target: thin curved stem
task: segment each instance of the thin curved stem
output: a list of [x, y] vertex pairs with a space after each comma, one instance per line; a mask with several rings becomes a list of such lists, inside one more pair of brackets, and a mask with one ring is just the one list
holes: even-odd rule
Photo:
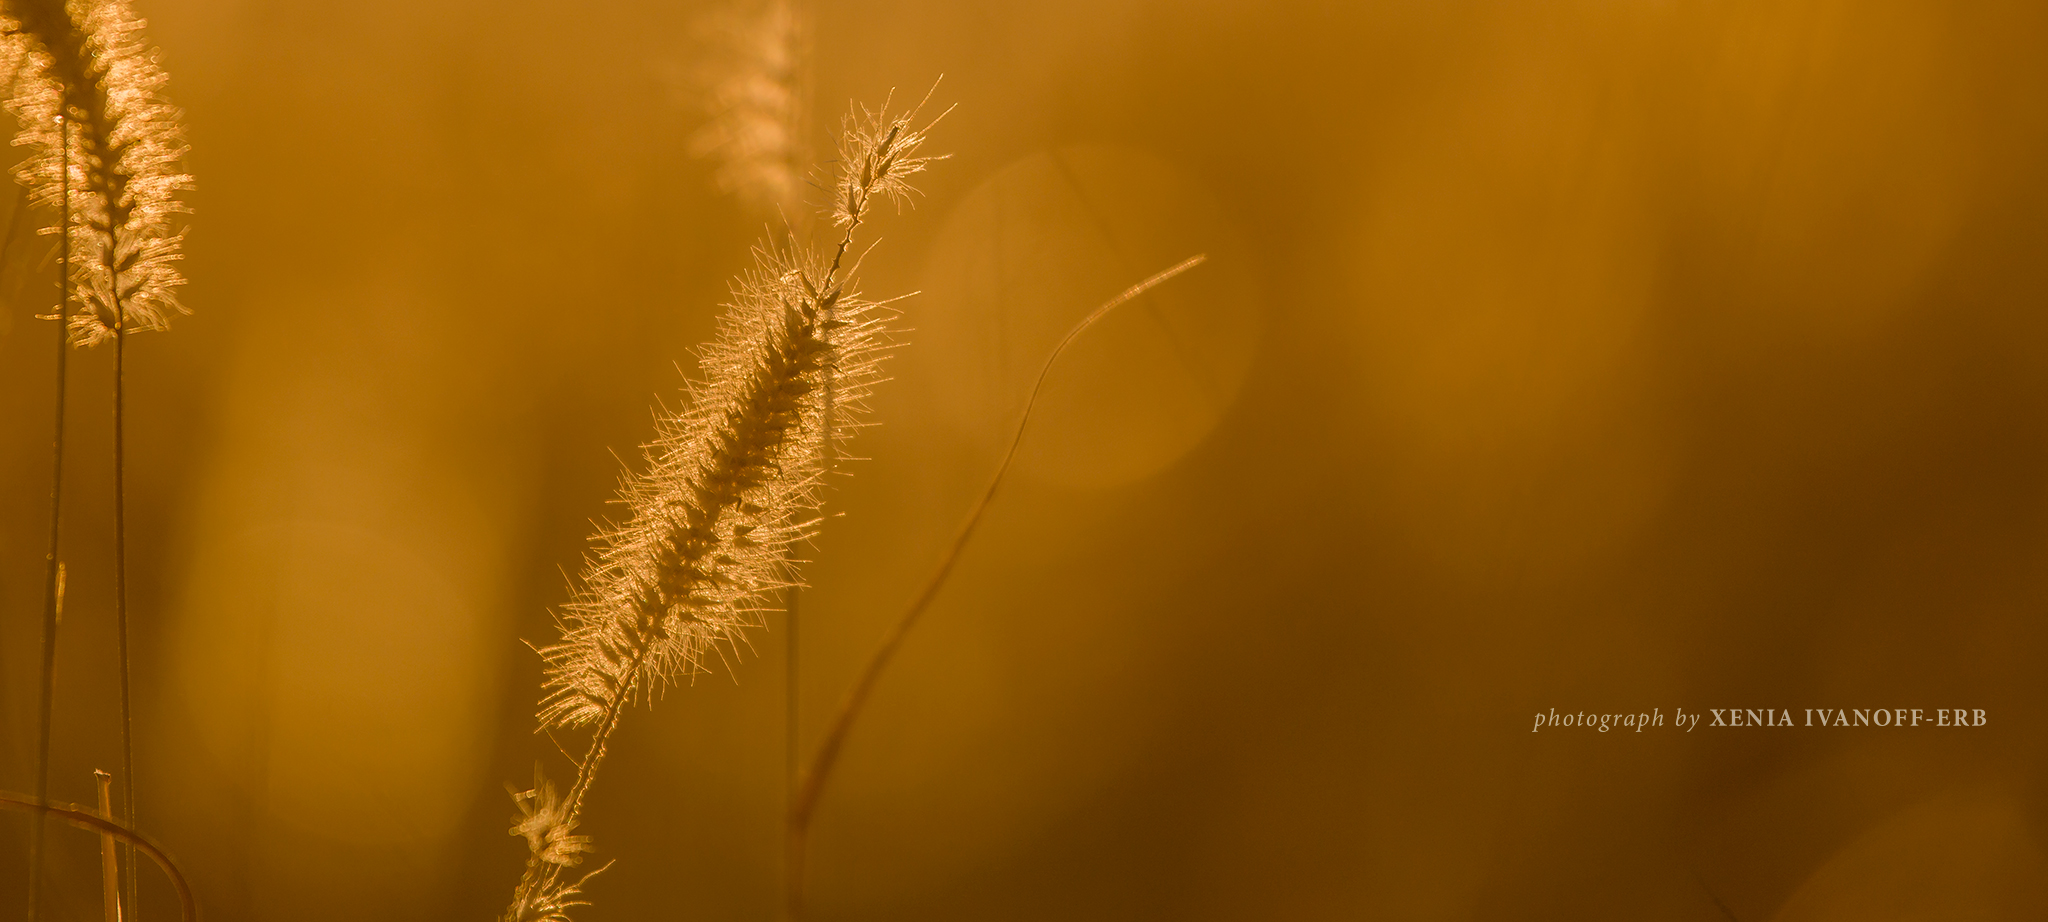
[[[62, 600], [62, 578], [59, 557], [69, 341], [70, 261], [71, 223], [69, 177], [70, 120], [60, 116], [60, 241], [56, 312], [57, 344], [51, 511], [47, 560], [46, 597], [41, 644], [39, 722], [35, 790], [38, 803], [47, 797], [54, 701], [54, 671], [58, 623]], [[29, 873], [29, 922], [39, 917], [45, 823], [39, 815], [31, 830]]]
[[36, 813], [38, 823], [46, 816], [53, 816], [79, 828], [116, 837], [147, 856], [163, 870], [177, 894], [185, 922], [194, 922], [198, 919], [197, 904], [187, 881], [172, 859], [151, 839], [116, 821], [98, 816], [92, 811], [78, 805], [47, 801], [41, 798], [0, 790], [0, 808]]
[[790, 866], [787, 901], [793, 919], [800, 904], [803, 861], [809, 824], [848, 734], [897, 649], [938, 594], [1004, 480], [1020, 446], [1039, 393], [1060, 356], [1076, 339], [1116, 308], [1206, 261], [1206, 255], [1197, 255], [1137, 283], [1095, 309], [1069, 331], [1048, 356], [1032, 386], [1011, 441], [986, 488], [967, 513], [930, 577], [886, 636], [843, 701], [801, 781], [787, 817], [786, 860]]

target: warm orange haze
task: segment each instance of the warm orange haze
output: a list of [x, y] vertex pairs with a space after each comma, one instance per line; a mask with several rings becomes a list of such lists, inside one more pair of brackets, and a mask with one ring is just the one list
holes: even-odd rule
[[2048, 15], [2032, 4], [1787, 2], [917, 3], [278, 4], [205, 0], [0, 0], [10, 176], [0, 222], [0, 920], [178, 919], [181, 898], [149, 851], [160, 846], [206, 920], [497, 920], [2030, 920], [2048, 917], [2048, 357]]

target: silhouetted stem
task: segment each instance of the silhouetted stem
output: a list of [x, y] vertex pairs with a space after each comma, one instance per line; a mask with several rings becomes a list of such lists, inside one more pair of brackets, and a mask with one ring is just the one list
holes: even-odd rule
[[886, 635], [844, 700], [802, 779], [788, 813], [785, 860], [788, 867], [786, 905], [791, 920], [801, 916], [802, 873], [808, 829], [816, 807], [849, 732], [895, 652], [939, 592], [997, 492], [1016, 456], [1037, 398], [1054, 364], [1068, 346], [1109, 312], [1205, 261], [1206, 255], [1196, 255], [1137, 284], [1101, 305], [1074, 326], [1052, 350], [1033, 384], [1007, 450], [984, 491], [970, 509], [922, 589]]
[[[46, 598], [41, 644], [39, 722], [35, 788], [37, 803], [47, 798], [54, 697], [54, 671], [58, 621], [62, 603], [59, 552], [61, 529], [61, 510], [69, 340], [70, 260], [69, 119], [59, 118], [61, 181], [60, 245], [56, 315], [57, 343], [51, 515], [46, 570]], [[29, 922], [36, 922], [39, 915], [45, 825], [40, 815], [32, 823], [29, 868]]]

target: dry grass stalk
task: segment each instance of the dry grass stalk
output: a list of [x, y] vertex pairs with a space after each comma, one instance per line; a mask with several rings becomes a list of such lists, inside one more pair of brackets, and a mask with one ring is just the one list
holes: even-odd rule
[[756, 267], [739, 278], [715, 340], [702, 349], [700, 377], [689, 383], [686, 409], [661, 419], [642, 472], [628, 476], [620, 497], [632, 512], [625, 523], [602, 533], [581, 577], [582, 588], [560, 617], [561, 640], [538, 650], [545, 661], [545, 693], [538, 715], [541, 730], [584, 729], [591, 734], [572, 786], [559, 798], [544, 778], [516, 797], [521, 811], [512, 832], [528, 840], [529, 857], [505, 920], [565, 920], [586, 878], [569, 875], [590, 845], [576, 830], [587, 793], [625, 708], [658, 697], [670, 683], [736, 653], [745, 629], [759, 625], [780, 591], [796, 585], [794, 547], [815, 532], [821, 476], [833, 441], [853, 431], [842, 423], [827, 431], [827, 380], [838, 408], [858, 412], [876, 379], [891, 310], [859, 296], [848, 259], [857, 233], [878, 201], [912, 194], [908, 180], [934, 158], [917, 156], [931, 124], [916, 128], [918, 109], [892, 116], [884, 110], [856, 112], [847, 119], [829, 215], [842, 234], [829, 259], [794, 240], [756, 249]]
[[[183, 281], [174, 264], [181, 257], [182, 233], [172, 230], [174, 216], [186, 210], [176, 198], [192, 181], [178, 166], [185, 150], [178, 111], [160, 95], [166, 78], [141, 33], [145, 24], [123, 0], [9, 0], [0, 6], [0, 53], [11, 64], [12, 92], [6, 104], [21, 125], [14, 143], [32, 148], [17, 174], [34, 203], [56, 209], [59, 221], [49, 231], [61, 236], [59, 335], [80, 346], [115, 341], [114, 464], [115, 597], [119, 648], [123, 767], [123, 819], [132, 826], [134, 814], [133, 765], [125, 569], [124, 435], [125, 431], [125, 334], [131, 330], [164, 330], [171, 314], [182, 311], [174, 292]], [[64, 362], [59, 360], [57, 452], [61, 469]], [[53, 498], [51, 559], [56, 555], [58, 500]], [[133, 908], [135, 887], [131, 861], [128, 876], [129, 903]], [[32, 848], [31, 875], [37, 874], [41, 850]], [[67, 308], [74, 299], [84, 309], [72, 315]], [[32, 887], [31, 918], [40, 893]]]
[[987, 486], [969, 510], [927, 581], [882, 641], [847, 694], [819, 746], [797, 784], [786, 816], [785, 845], [785, 913], [791, 920], [802, 918], [802, 886], [809, 826], [846, 739], [895, 652], [937, 596], [1001, 486], [1023, 440], [1036, 400], [1055, 364], [1066, 349], [1086, 331], [1117, 308], [1206, 261], [1206, 254], [1197, 254], [1134, 285], [1098, 307], [1068, 331], [1049, 354], [1032, 385], [1009, 444]]
[[[57, 277], [55, 349], [54, 423], [51, 502], [46, 560], [45, 607], [40, 639], [38, 734], [33, 794], [40, 805], [47, 797], [54, 708], [54, 673], [56, 645], [65, 592], [65, 568], [59, 557], [61, 546], [62, 506], [69, 349], [67, 315], [70, 302], [68, 276], [61, 261]], [[40, 911], [42, 858], [47, 824], [41, 814], [32, 821], [29, 863], [29, 921], [35, 922]], [[69, 260], [68, 234], [60, 248], [60, 259]], [[63, 217], [62, 227], [68, 224], [68, 212]]]

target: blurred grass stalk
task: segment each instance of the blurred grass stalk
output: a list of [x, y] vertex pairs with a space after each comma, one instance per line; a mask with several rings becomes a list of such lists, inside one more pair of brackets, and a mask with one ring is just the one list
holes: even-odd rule
[[785, 912], [792, 921], [801, 918], [803, 879], [809, 827], [847, 737], [894, 654], [940, 591], [1006, 477], [1021, 444], [1039, 394], [1058, 359], [1073, 342], [1112, 311], [1206, 261], [1206, 254], [1197, 254], [1134, 285], [1098, 307], [1070, 329], [1049, 354], [1032, 385], [1006, 451], [981, 495], [969, 510], [926, 583], [887, 634], [845, 696], [831, 724], [794, 790], [785, 823]]

